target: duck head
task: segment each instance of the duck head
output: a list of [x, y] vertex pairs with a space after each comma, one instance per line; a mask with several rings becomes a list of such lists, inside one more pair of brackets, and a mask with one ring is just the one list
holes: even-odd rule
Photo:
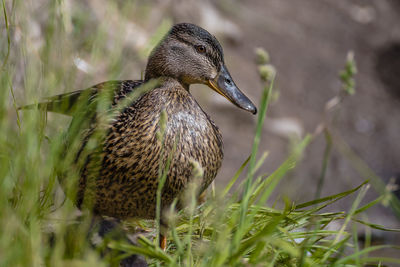
[[145, 73], [145, 80], [162, 77], [170, 77], [179, 81], [187, 90], [191, 84], [203, 84], [207, 85], [212, 89], [226, 98], [235, 105], [256, 115], [257, 110], [255, 106], [239, 89], [234, 82], [224, 62], [223, 51], [221, 46], [215, 37], [205, 30], [193, 24], [182, 23], [174, 25], [164, 38], [152, 52], [149, 58]]

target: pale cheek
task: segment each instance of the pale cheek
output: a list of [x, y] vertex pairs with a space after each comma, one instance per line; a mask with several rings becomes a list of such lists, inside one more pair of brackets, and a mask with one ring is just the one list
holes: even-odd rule
[[210, 78], [211, 76], [213, 80], [214, 79], [217, 77], [218, 73], [215, 69], [211, 69], [213, 70], [210, 72]]

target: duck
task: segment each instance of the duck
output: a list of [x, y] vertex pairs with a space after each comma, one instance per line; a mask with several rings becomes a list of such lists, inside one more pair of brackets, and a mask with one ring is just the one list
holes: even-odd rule
[[[199, 26], [188, 23], [174, 24], [150, 54], [145, 70], [144, 80], [107, 81], [86, 89], [54, 96], [38, 105], [50, 112], [56, 112], [77, 117], [74, 107], [84, 99], [83, 107], [88, 109], [103, 92], [111, 92], [110, 110], [116, 110], [112, 120], [106, 123], [96, 123], [96, 116], [91, 117], [81, 137], [80, 148], [74, 162], [79, 163], [79, 180], [76, 192], [76, 203], [79, 208], [89, 207], [94, 214], [121, 219], [135, 218], [146, 219], [156, 219], [156, 198], [159, 179], [160, 164], [170, 161], [161, 195], [161, 210], [165, 210], [175, 199], [180, 197], [194, 176], [194, 162], [202, 169], [202, 175], [199, 182], [199, 194], [204, 192], [217, 175], [223, 161], [223, 142], [220, 130], [205, 111], [200, 106], [190, 92], [190, 85], [195, 84], [203, 84], [220, 94], [237, 107], [253, 114], [257, 114], [257, 108], [247, 96], [238, 88], [225, 65], [223, 49], [215, 36]], [[131, 94], [155, 80], [154, 86], [121, 109], [115, 108]], [[86, 149], [89, 145], [89, 141], [98, 128], [102, 128], [104, 133], [103, 139], [98, 143], [96, 149]], [[161, 234], [160, 245], [164, 250], [166, 245], [166, 234]], [[82, 120], [72, 120], [71, 125], [81, 127]], [[164, 135], [162, 141], [158, 135], [162, 128]]]

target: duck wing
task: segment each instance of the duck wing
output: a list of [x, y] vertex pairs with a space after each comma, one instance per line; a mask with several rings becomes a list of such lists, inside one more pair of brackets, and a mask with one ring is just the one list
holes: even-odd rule
[[49, 112], [53, 112], [62, 114], [72, 116], [78, 111], [89, 112], [96, 108], [98, 103], [102, 101], [108, 105], [115, 106], [120, 100], [125, 98], [136, 88], [143, 84], [142, 80], [124, 80], [120, 81], [109, 81], [101, 83], [87, 89], [75, 91], [45, 98], [44, 101], [37, 104], [32, 104], [20, 107], [19, 108], [20, 110], [29, 109], [40, 109]]

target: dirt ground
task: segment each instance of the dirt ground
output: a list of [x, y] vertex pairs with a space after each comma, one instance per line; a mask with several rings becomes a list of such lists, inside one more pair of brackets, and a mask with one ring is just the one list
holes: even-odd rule
[[[356, 95], [347, 98], [336, 113], [334, 127], [347, 144], [388, 184], [391, 178], [398, 177], [400, 172], [400, 7], [399, 1], [383, 0], [379, 1], [311, 0], [307, 1], [251, 0], [239, 1], [205, 2], [217, 11], [223, 26], [212, 29], [222, 40], [227, 64], [238, 86], [257, 103], [262, 89], [256, 69], [254, 51], [255, 47], [262, 47], [269, 51], [271, 59], [277, 70], [277, 87], [280, 93], [279, 100], [270, 107], [259, 151], [269, 151], [269, 155], [260, 172], [272, 172], [287, 156], [290, 146], [289, 135], [294, 134], [303, 136], [307, 133], [312, 133], [323, 118], [324, 105], [342, 89], [337, 73], [344, 67], [347, 53], [353, 50], [357, 64]], [[222, 185], [230, 178], [246, 158], [251, 148], [255, 120], [251, 115], [237, 109], [214, 94], [205, 97], [194, 88], [193, 93], [199, 95], [200, 101], [222, 130], [225, 144], [225, 160], [217, 179], [217, 184]], [[325, 142], [322, 134], [309, 146], [300, 166], [280, 184], [279, 193], [299, 202], [309, 200], [314, 196], [321, 168]], [[322, 192], [323, 196], [344, 191], [360, 184], [366, 178], [360, 176], [345, 157], [336, 150], [335, 145], [329, 162], [326, 180]], [[201, 8], [185, 8], [195, 2], [172, 1], [185, 11], [173, 12], [177, 22], [187, 21], [210, 27], [210, 18], [204, 15]], [[398, 228], [400, 223], [387, 208], [380, 206], [371, 210], [369, 220]], [[334, 208], [348, 209], [354, 198], [349, 198], [337, 204]], [[376, 195], [372, 187], [367, 198], [372, 200]]]

